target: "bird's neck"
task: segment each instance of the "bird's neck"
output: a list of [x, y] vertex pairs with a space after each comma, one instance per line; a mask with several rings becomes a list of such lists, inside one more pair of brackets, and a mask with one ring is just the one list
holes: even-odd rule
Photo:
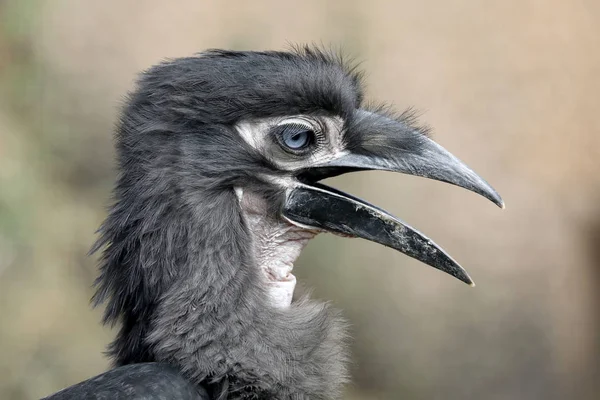
[[247, 229], [247, 237], [251, 245], [252, 263], [260, 272], [260, 276], [267, 291], [267, 295], [272, 305], [279, 308], [288, 308], [291, 304], [297, 279], [292, 273], [294, 264], [309, 241], [317, 235], [318, 231], [308, 229], [294, 225], [280, 218], [274, 217], [269, 211], [269, 206], [266, 199], [258, 193], [240, 188], [236, 188], [235, 192], [238, 199], [239, 208]]
[[161, 208], [162, 218], [155, 216], [151, 219], [157, 226], [144, 219], [131, 219], [146, 227], [129, 226], [120, 235], [115, 233], [105, 254], [100, 289], [101, 297], [108, 297], [107, 320], [121, 319], [123, 326], [111, 348], [118, 365], [143, 361], [161, 361], [173, 364], [192, 380], [200, 384], [212, 383], [228, 399], [230, 393], [248, 391], [248, 398], [260, 393], [269, 398], [302, 398], [325, 399], [334, 398], [345, 378], [344, 323], [335, 311], [323, 304], [304, 299], [294, 302], [288, 308], [276, 307], [257, 262], [262, 255], [252, 247], [257, 242], [251, 235], [247, 219], [241, 211], [239, 198], [231, 191], [205, 197], [203, 203], [188, 203], [181, 207]]

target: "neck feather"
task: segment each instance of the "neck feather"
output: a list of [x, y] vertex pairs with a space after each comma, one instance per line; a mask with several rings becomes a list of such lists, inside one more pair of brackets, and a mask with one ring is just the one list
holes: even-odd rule
[[336, 311], [323, 304], [304, 299], [294, 302], [287, 308], [275, 307], [269, 297], [263, 274], [256, 263], [251, 245], [252, 239], [237, 198], [232, 190], [193, 197], [203, 199], [201, 203], [189, 201], [174, 203], [172, 195], [165, 204], [160, 199], [120, 198], [101, 230], [102, 236], [97, 246], [105, 246], [95, 301], [107, 301], [105, 322], [122, 322], [122, 327], [109, 349], [117, 365], [148, 361], [170, 362], [196, 383], [209, 386], [218, 398], [292, 398], [335, 399], [346, 376], [345, 324]]

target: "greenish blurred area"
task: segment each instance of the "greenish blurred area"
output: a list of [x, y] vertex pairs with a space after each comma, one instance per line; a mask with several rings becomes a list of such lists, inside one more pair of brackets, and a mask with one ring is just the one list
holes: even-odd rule
[[595, 0], [521, 0], [474, 2], [460, 0], [284, 2], [150, 1], [0, 0], [0, 399], [35, 399], [105, 370], [109, 364], [102, 352], [115, 333], [100, 324], [101, 310], [90, 307], [96, 260], [86, 254], [105, 215], [114, 176], [112, 131], [123, 96], [132, 86], [136, 73], [163, 59], [192, 54], [207, 48], [280, 49], [291, 43], [315, 43], [339, 47], [362, 62], [370, 100], [387, 100], [399, 109], [414, 106], [424, 112], [421, 120], [433, 127], [436, 139], [490, 181], [506, 199], [507, 210], [501, 211], [475, 195], [443, 184], [385, 173], [361, 173], [334, 179], [332, 184], [384, 207], [435, 239], [467, 268], [477, 283], [475, 290], [388, 249], [366, 242], [321, 235], [308, 246], [296, 268], [303, 287], [314, 288], [315, 297], [332, 300], [351, 321], [353, 337], [353, 381], [346, 396], [353, 399], [598, 399], [600, 369], [600, 206], [600, 118], [596, 115], [600, 109], [600, 3]]

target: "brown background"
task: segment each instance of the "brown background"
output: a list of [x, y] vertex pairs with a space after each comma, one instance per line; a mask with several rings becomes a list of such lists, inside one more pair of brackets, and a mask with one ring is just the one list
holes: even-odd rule
[[111, 133], [118, 108], [136, 73], [166, 57], [189, 55], [207, 48], [283, 49], [290, 43], [318, 43], [340, 47], [363, 63], [370, 99], [387, 100], [400, 110], [412, 105], [423, 112], [421, 120], [434, 128], [435, 139], [470, 165], [497, 188], [508, 204], [505, 211], [466, 191], [435, 182], [380, 172], [361, 173], [334, 179], [332, 184], [388, 209], [433, 238], [466, 266], [477, 283], [475, 290], [391, 250], [367, 242], [321, 235], [308, 246], [297, 266], [297, 276], [321, 298], [333, 300], [353, 324], [353, 382], [346, 397], [360, 399], [595, 399], [599, 388], [600, 224], [599, 191], [600, 115], [600, 4], [597, 0], [421, 1], [152, 1], [0, 0], [0, 399], [34, 399], [105, 370], [108, 363], [101, 353], [115, 332], [99, 326], [101, 311], [88, 307], [96, 260], [85, 255], [105, 214], [114, 175]]

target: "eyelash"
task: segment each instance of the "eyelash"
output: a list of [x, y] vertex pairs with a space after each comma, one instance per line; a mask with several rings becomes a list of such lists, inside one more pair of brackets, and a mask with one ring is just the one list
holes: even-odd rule
[[282, 126], [287, 126], [300, 129], [308, 129], [312, 131], [316, 134], [317, 133], [313, 128], [313, 127], [307, 124], [297, 123], [298, 122], [293, 122], [291, 123], [286, 123], [279, 125]]

